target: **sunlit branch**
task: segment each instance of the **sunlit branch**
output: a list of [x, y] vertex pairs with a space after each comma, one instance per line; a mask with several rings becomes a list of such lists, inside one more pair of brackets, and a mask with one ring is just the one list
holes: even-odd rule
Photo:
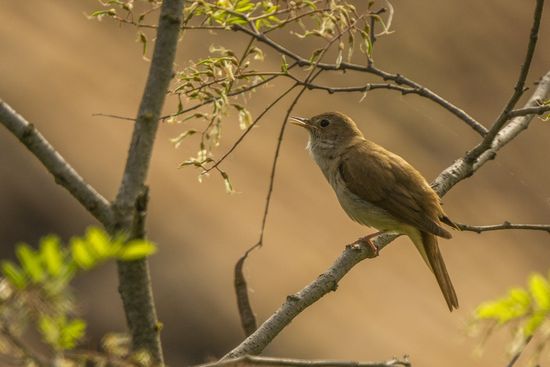
[[63, 158], [37, 129], [14, 110], [5, 102], [0, 99], [0, 123], [4, 125], [13, 135], [17, 137], [54, 177], [56, 183], [68, 190], [72, 196], [78, 200], [94, 217], [104, 225], [108, 225], [112, 219], [112, 213], [109, 202], [80, 176], [70, 164]]
[[[447, 110], [466, 123], [479, 134], [483, 136], [487, 133], [487, 129], [464, 111], [427, 88], [400, 74], [392, 74], [375, 67], [372, 63], [366, 66], [342, 61], [339, 65], [335, 64], [320, 63], [316, 64], [318, 68], [329, 71], [344, 70], [352, 70], [375, 75], [386, 81], [389, 80], [393, 81], [397, 84], [403, 84], [412, 88], [411, 92], [432, 100]], [[278, 52], [294, 60], [302, 67], [312, 66], [314, 63], [295, 53], [290, 51], [283, 46], [259, 32], [254, 32], [247, 28], [237, 25], [232, 28], [243, 32], [252, 36], [256, 37], [258, 41], [268, 46]]]
[[406, 357], [401, 359], [394, 358], [386, 361], [376, 362], [343, 361], [333, 360], [309, 360], [301, 359], [279, 358], [247, 355], [245, 356], [233, 359], [229, 359], [197, 366], [195, 367], [221, 367], [244, 366], [261, 366], [284, 367], [399, 367], [411, 367], [411, 364]]
[[511, 223], [507, 221], [501, 224], [476, 226], [472, 225], [456, 223], [460, 230], [465, 231], [470, 231], [480, 233], [491, 231], [506, 230], [525, 230], [544, 231], [550, 233], [550, 225], [546, 224], [521, 224]]
[[527, 115], [531, 114], [536, 115], [541, 115], [547, 112], [550, 112], [550, 104], [546, 104], [548, 105], [543, 105], [530, 107], [519, 109], [513, 110], [508, 113], [508, 115], [510, 118]]
[[470, 151], [467, 157], [472, 162], [476, 160], [481, 154], [485, 150], [490, 147], [493, 141], [499, 132], [510, 119], [510, 113], [518, 102], [524, 91], [525, 82], [530, 68], [534, 52], [536, 46], [544, 2], [544, 0], [536, 0], [536, 6], [534, 11], [532, 27], [531, 28], [526, 54], [517, 80], [514, 88], [514, 92], [506, 104], [504, 108], [480, 144]]

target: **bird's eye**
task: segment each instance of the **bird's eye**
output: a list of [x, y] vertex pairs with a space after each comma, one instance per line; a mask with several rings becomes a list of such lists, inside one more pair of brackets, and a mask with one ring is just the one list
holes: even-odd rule
[[331, 122], [327, 119], [322, 119], [319, 124], [320, 126], [324, 128], [325, 127], [327, 127], [330, 123]]

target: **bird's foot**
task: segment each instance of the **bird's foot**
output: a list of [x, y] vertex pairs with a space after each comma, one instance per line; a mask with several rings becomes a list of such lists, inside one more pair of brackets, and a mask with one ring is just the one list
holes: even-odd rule
[[353, 243], [352, 246], [362, 246], [360, 245], [366, 246], [371, 250], [368, 256], [369, 258], [373, 258], [378, 256], [379, 254], [379, 250], [377, 246], [373, 243], [371, 239], [383, 233], [381, 232], [377, 232], [360, 238]]

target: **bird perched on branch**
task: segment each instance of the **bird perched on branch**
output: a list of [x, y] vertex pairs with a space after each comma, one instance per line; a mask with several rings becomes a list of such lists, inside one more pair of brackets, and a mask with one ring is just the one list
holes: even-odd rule
[[450, 310], [458, 307], [457, 297], [438, 246], [437, 236], [451, 239], [451, 234], [442, 227], [442, 223], [458, 228], [446, 215], [441, 206], [439, 197], [420, 173], [401, 157], [366, 139], [351, 118], [339, 112], [328, 112], [310, 118], [292, 117], [293, 123], [306, 129], [309, 133], [309, 141], [307, 147], [315, 161], [334, 190], [341, 205], [350, 218], [361, 224], [375, 228], [380, 231], [357, 240], [370, 246], [376, 256], [378, 249], [370, 239], [384, 232], [395, 232], [406, 235], [410, 238], [435, 276]]

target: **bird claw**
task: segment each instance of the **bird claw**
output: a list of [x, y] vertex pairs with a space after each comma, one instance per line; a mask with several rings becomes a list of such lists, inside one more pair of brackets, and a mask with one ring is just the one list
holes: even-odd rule
[[367, 235], [369, 236], [362, 237], [360, 238], [351, 245], [351, 248], [355, 250], [355, 249], [359, 249], [359, 246], [363, 246], [367, 247], [371, 250], [368, 256], [369, 258], [373, 258], [378, 256], [379, 254], [379, 250], [377, 246], [371, 241], [371, 238], [375, 236], [371, 235]]

